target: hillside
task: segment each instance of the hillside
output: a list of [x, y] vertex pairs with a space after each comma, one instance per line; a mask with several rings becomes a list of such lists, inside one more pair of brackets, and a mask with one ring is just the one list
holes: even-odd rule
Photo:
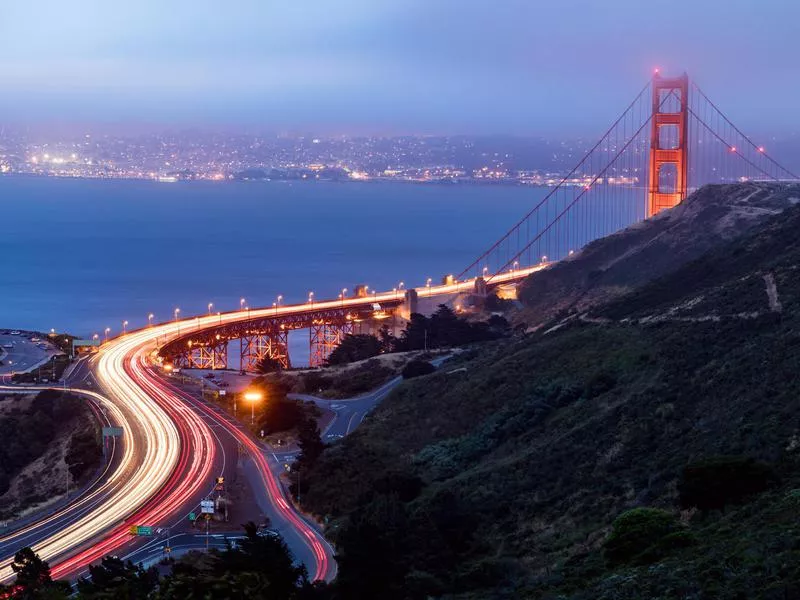
[[[701, 252], [685, 248], [683, 267], [653, 267], [668, 274], [637, 287], [635, 275], [623, 287], [635, 289], [585, 314], [510, 342], [493, 344], [459, 357], [450, 369], [404, 384], [352, 435], [329, 448], [304, 480], [303, 506], [324, 518], [340, 552], [339, 588], [342, 598], [568, 598], [572, 599], [683, 598], [787, 598], [800, 596], [800, 453], [800, 284], [798, 280], [800, 207], [743, 228], [749, 233], [737, 238], [728, 225], [733, 211], [723, 211], [727, 224], [715, 226], [708, 207], [688, 213], [719, 239]], [[664, 538], [640, 535], [635, 549], [620, 560], [619, 532], [609, 536], [616, 518], [632, 508], [655, 508], [672, 529]], [[747, 184], [704, 190], [722, 207], [727, 193], [740, 205], [762, 193], [784, 206], [795, 191]], [[617, 263], [644, 266], [655, 242], [641, 242], [629, 256], [606, 260], [605, 286], [620, 280]], [[678, 235], [698, 234], [700, 225], [660, 225], [677, 244]], [[712, 508], [699, 504], [726, 491], [723, 480], [739, 485]], [[692, 486], [710, 486], [693, 505], [689, 499]], [[768, 474], [748, 487], [754, 473]], [[463, 365], [467, 372], [444, 373]], [[627, 513], [629, 522], [644, 513]]]
[[0, 448], [0, 521], [9, 520], [35, 511], [63, 497], [68, 481], [73, 490], [94, 471], [102, 458], [100, 434], [96, 421], [85, 402], [75, 396], [54, 391], [43, 391], [26, 395], [0, 395], [0, 439], [4, 440]]
[[675, 208], [611, 236], [595, 241], [573, 256], [528, 279], [522, 287], [520, 297], [527, 309], [521, 318], [531, 325], [538, 325], [558, 314], [583, 311], [594, 305], [612, 300], [645, 283], [668, 273], [726, 242], [746, 233], [800, 200], [800, 185], [790, 185], [754, 182], [745, 184], [709, 185], [700, 189]]

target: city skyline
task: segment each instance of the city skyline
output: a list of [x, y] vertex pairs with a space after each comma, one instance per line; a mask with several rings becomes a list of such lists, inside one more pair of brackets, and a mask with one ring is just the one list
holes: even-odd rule
[[[293, 133], [312, 131], [322, 134], [450, 134], [593, 135], [596, 122], [607, 122], [658, 65], [664, 73], [690, 72], [695, 80], [714, 93], [745, 128], [771, 134], [788, 133], [777, 124], [792, 122], [798, 65], [782, 46], [798, 8], [783, 2], [710, 1], [699, 5], [682, 0], [653, 10], [630, 0], [606, 4], [586, 0], [563, 3], [535, 3], [509, 0], [499, 5], [483, 0], [461, 3], [449, 0], [383, 5], [356, 0], [330, 5], [317, 0], [299, 6], [277, 6], [243, 0], [221, 7], [209, 2], [173, 2], [168, 9], [154, 2], [105, 5], [94, 0], [81, 0], [65, 5], [47, 0], [32, 6], [7, 6], [0, 28], [0, 48], [6, 63], [0, 82], [0, 123], [58, 126], [97, 124], [110, 127], [156, 125], [254, 128]], [[756, 72], [759, 85], [740, 86], [742, 75]], [[764, 96], [764, 89], [780, 89], [781, 93]]]

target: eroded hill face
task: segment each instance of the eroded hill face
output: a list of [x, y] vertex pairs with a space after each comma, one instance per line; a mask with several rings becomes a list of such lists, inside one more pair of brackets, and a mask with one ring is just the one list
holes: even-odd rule
[[522, 318], [530, 325], [538, 325], [558, 314], [585, 311], [592, 307], [612, 300], [650, 281], [674, 271], [683, 265], [728, 241], [742, 235], [789, 207], [800, 202], [800, 185], [749, 182], [740, 184], [705, 186], [693, 194], [677, 207], [606, 238], [595, 241], [571, 258], [529, 278], [520, 289], [520, 297], [526, 307]]

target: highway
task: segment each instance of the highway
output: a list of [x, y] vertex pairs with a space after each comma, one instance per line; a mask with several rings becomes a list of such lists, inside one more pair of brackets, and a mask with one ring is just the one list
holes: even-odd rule
[[[121, 426], [125, 433], [121, 453], [103, 482], [63, 510], [0, 540], [0, 557], [19, 543], [29, 544], [40, 556], [51, 563], [54, 578], [71, 578], [85, 573], [87, 566], [110, 554], [129, 554], [149, 541], [131, 537], [129, 526], [178, 527], [212, 489], [214, 478], [232, 468], [231, 454], [235, 446], [242, 447], [251, 460], [245, 467], [260, 503], [297, 558], [305, 563], [312, 579], [331, 580], [337, 574], [333, 550], [315, 525], [306, 520], [287, 499], [278, 478], [281, 471], [269, 462], [259, 444], [228, 416], [172, 385], [156, 362], [157, 345], [191, 331], [249, 319], [345, 306], [364, 307], [376, 302], [398, 301], [398, 290], [365, 296], [192, 317], [132, 331], [104, 343], [97, 355], [79, 365], [70, 376], [70, 382], [95, 380], [102, 393], [70, 387], [65, 388], [93, 398], [111, 415], [112, 422]], [[395, 379], [371, 395], [351, 401], [349, 418], [337, 420], [335, 435], [348, 434], [400, 379]], [[452, 284], [417, 288], [418, 293], [428, 296], [458, 293], [474, 286], [474, 279]], [[494, 276], [496, 283], [515, 281], [544, 266]], [[0, 563], [0, 581], [8, 580], [10, 573], [8, 558]]]

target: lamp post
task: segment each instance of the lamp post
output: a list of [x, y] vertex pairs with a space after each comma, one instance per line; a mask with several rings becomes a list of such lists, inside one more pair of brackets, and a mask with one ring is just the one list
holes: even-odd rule
[[125, 319], [122, 323], [122, 332], [124, 336], [126, 333], [126, 328], [128, 324], [128, 321], [126, 320]]
[[249, 390], [245, 392], [244, 397], [251, 405], [251, 426], [255, 425], [254, 424], [254, 409], [255, 403], [261, 400], [263, 396], [260, 391], [254, 390]]
[[104, 341], [107, 342], [108, 340], [108, 336], [111, 330], [109, 327], [106, 327], [104, 331]]
[[175, 308], [174, 311], [174, 319], [177, 325], [177, 334], [180, 335], [180, 323], [178, 319], [178, 317], [180, 313], [180, 308]]
[[428, 289], [428, 296], [432, 295], [431, 294], [431, 285], [432, 279], [429, 277], [426, 282], [426, 286]]
[[214, 306], [213, 302], [209, 302], [207, 306], [208, 308], [208, 314], [211, 315], [213, 306]]
[[308, 302], [310, 303], [312, 310], [313, 308], [314, 296], [314, 292], [310, 290], [308, 298]]
[[344, 304], [344, 300], [348, 290], [346, 289], [348, 288], [342, 288], [341, 295], [342, 303], [342, 307]]
[[154, 317], [154, 315], [153, 313], [149, 313], [148, 316], [148, 325], [151, 326], [152, 326], [152, 321]]
[[240, 297], [240, 311], [244, 309], [244, 304], [245, 306], [246, 299], [242, 297], [241, 299]]

